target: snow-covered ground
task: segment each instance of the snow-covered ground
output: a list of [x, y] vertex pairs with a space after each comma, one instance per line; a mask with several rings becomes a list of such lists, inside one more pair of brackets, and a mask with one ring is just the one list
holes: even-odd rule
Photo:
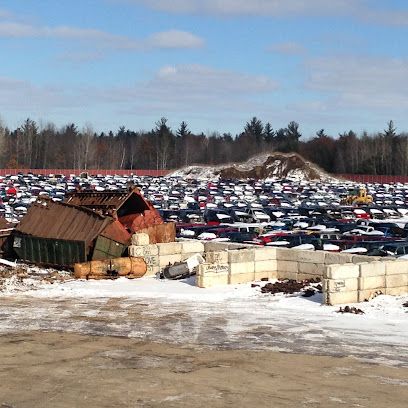
[[251, 288], [250, 284], [204, 289], [196, 288], [191, 280], [171, 281], [146, 278], [130, 281], [122, 278], [115, 281], [71, 281], [51, 284], [35, 283], [26, 291], [23, 287], [11, 284], [1, 298], [0, 321], [0, 334], [28, 330], [60, 330], [80, 333], [134, 337], [149, 341], [166, 342], [196, 346], [220, 347], [250, 349], [268, 349], [291, 352], [344, 356], [354, 356], [373, 363], [408, 366], [408, 309], [401, 306], [408, 301], [408, 297], [379, 296], [370, 302], [356, 305], [366, 313], [362, 315], [336, 313], [338, 307], [321, 306], [321, 294], [308, 298], [293, 296], [262, 294], [259, 288]]

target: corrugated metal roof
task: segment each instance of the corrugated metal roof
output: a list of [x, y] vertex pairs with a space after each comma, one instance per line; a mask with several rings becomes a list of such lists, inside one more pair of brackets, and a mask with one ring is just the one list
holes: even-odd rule
[[122, 192], [118, 191], [110, 192], [98, 192], [77, 192], [69, 194], [66, 199], [66, 203], [78, 206], [90, 208], [99, 208], [106, 209], [110, 208], [119, 209], [128, 198], [132, 195], [133, 191], [129, 192]]
[[103, 216], [88, 209], [57, 202], [47, 199], [40, 199], [31, 206], [17, 227], [16, 231], [26, 234], [38, 237], [78, 241], [84, 241], [88, 247], [92, 242], [109, 224], [113, 222], [112, 218]]

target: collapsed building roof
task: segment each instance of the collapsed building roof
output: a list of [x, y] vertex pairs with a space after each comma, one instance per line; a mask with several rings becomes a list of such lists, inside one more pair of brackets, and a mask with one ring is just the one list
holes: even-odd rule
[[86, 208], [100, 212], [106, 215], [112, 214], [113, 210], [117, 212], [118, 217], [120, 217], [131, 214], [142, 213], [147, 210], [150, 210], [154, 207], [145, 199], [137, 188], [127, 192], [118, 191], [110, 192], [101, 191], [103, 192], [92, 191], [76, 192], [67, 195], [65, 203]]
[[13, 248], [20, 258], [31, 262], [58, 265], [71, 265], [76, 262], [81, 262], [93, 259], [102, 259], [121, 256], [130, 241], [131, 235], [121, 223], [113, 218], [99, 214], [92, 210], [64, 203], [56, 202], [49, 199], [38, 199], [30, 208], [15, 230]]
[[110, 215], [118, 218], [121, 223], [132, 233], [139, 231], [139, 230], [163, 224], [163, 220], [158, 212], [150, 202], [146, 200], [136, 187], [128, 192], [76, 192], [68, 195], [66, 201], [67, 204], [75, 205], [84, 208], [90, 209], [105, 215]]
[[21, 233], [43, 238], [47, 238], [80, 241], [84, 241], [88, 247], [96, 236], [97, 236], [110, 224], [114, 221], [112, 218], [101, 215], [91, 210], [63, 203], [55, 202], [48, 199], [40, 199], [32, 205], [15, 230]]

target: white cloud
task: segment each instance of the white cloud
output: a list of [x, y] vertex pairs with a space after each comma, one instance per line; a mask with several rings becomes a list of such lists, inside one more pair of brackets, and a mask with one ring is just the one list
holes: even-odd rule
[[53, 113], [62, 109], [73, 112], [78, 107], [93, 109], [103, 106], [110, 109], [113, 116], [117, 111], [138, 113], [143, 112], [154, 114], [190, 112], [197, 115], [216, 114], [225, 111], [233, 112], [238, 111], [252, 111], [256, 104], [252, 98], [257, 96], [270, 94], [278, 88], [277, 83], [267, 77], [217, 69], [200, 65], [179, 65], [175, 66], [164, 66], [148, 81], [138, 82], [133, 85], [116, 87], [72, 87], [68, 88], [61, 86], [35, 86], [29, 82], [8, 78], [0, 78], [0, 111], [6, 112], [11, 110], [15, 112], [20, 111], [26, 115], [31, 112], [45, 112], [47, 117]]
[[268, 51], [273, 52], [289, 55], [299, 55], [305, 53], [306, 50], [301, 44], [293, 42], [282, 42], [284, 43], [280, 43], [274, 44], [267, 48]]
[[166, 0], [126, 0], [135, 4], [141, 4], [156, 10], [177, 13], [196, 14], [227, 15], [257, 15], [266, 16], [309, 15], [333, 15], [347, 13], [355, 11], [364, 0], [303, 0], [250, 0], [174, 0], [170, 1]]
[[104, 48], [136, 50], [163, 48], [198, 48], [204, 45], [203, 39], [191, 33], [183, 31], [173, 30], [155, 33], [149, 37], [142, 39], [134, 39], [129, 37], [117, 35], [100, 30], [94, 29], [65, 26], [47, 27], [49, 26], [37, 26], [25, 23], [4, 21], [0, 23], [0, 38], [49, 38], [80, 41], [88, 43]]
[[115, 2], [125, 2], [137, 5], [143, 5], [152, 9], [159, 11], [181, 14], [190, 14], [232, 17], [237, 16], [258, 16], [281, 17], [316, 16], [351, 17], [367, 23], [372, 23], [385, 25], [408, 26], [408, 12], [407, 8], [395, 11], [388, 8], [382, 9], [374, 5], [367, 0], [253, 0], [141, 0], [109, 0]]
[[168, 30], [170, 31], [156, 33], [150, 36], [145, 42], [147, 47], [158, 48], [199, 48], [204, 46], [204, 40], [188, 32], [176, 30]]
[[315, 58], [307, 62], [307, 68], [309, 75], [306, 85], [309, 90], [321, 92], [332, 97], [331, 102], [336, 106], [365, 109], [372, 109], [376, 108], [394, 110], [408, 109], [408, 84], [406, 80], [408, 76], [408, 61], [401, 59], [344, 56], [345, 57]]

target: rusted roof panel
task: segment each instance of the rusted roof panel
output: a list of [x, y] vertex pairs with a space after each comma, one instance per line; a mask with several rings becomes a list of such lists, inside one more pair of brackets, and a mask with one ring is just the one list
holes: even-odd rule
[[110, 224], [105, 228], [101, 234], [101, 236], [103, 236], [117, 242], [127, 245], [129, 244], [131, 239], [131, 235], [123, 225], [117, 220]]
[[101, 208], [106, 209], [111, 208], [118, 209], [128, 198], [133, 192], [98, 192], [78, 192], [72, 193], [68, 195], [65, 202], [72, 205], [81, 206], [89, 208]]
[[65, 203], [91, 209], [105, 215], [121, 217], [132, 214], [141, 214], [147, 211], [153, 211], [155, 210], [152, 204], [146, 200], [137, 188], [135, 188], [128, 192], [121, 192], [117, 191], [113, 192], [78, 192], [67, 195]]
[[81, 208], [63, 203], [54, 202], [48, 199], [41, 199], [32, 205], [27, 212], [16, 229], [18, 232], [38, 237], [78, 241], [84, 241], [88, 247], [92, 242], [109, 224], [113, 222], [112, 218], [103, 216], [85, 208]]

